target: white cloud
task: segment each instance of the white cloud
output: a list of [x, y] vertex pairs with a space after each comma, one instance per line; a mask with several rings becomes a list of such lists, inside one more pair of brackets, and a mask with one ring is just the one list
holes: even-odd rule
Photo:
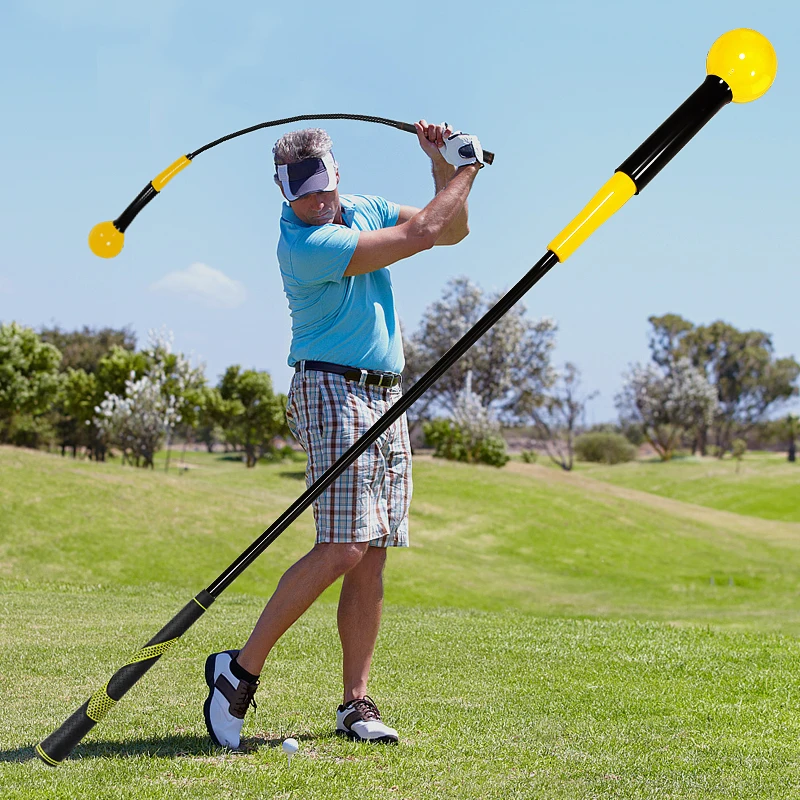
[[171, 294], [198, 301], [213, 308], [233, 309], [242, 305], [246, 299], [246, 290], [243, 284], [226, 276], [223, 272], [200, 262], [190, 265], [186, 270], [171, 272], [149, 287], [152, 292]]

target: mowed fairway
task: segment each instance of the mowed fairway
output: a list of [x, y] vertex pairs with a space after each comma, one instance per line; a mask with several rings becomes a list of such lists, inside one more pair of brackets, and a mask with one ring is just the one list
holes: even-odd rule
[[[196, 592], [209, 584], [303, 489], [301, 461], [246, 469], [217, 455], [189, 454], [193, 469], [149, 472], [0, 447], [0, 682], [4, 723], [0, 731], [0, 797], [19, 798], [342, 798], [360, 795], [376, 798], [790, 798], [800, 791], [800, 600], [800, 524], [788, 512], [779, 521], [735, 514], [638, 491], [609, 471], [607, 484], [586, 471], [570, 476], [542, 467], [514, 464], [500, 470], [417, 459], [411, 550], [393, 553], [387, 570], [386, 613], [370, 691], [402, 735], [399, 748], [358, 746], [333, 736], [333, 709], [339, 698], [339, 654], [335, 623], [335, 586], [279, 644], [262, 676], [258, 712], [245, 723], [248, 754], [231, 754], [210, 746], [202, 720], [203, 664], [207, 652], [241, 645], [282, 571], [311, 544], [313, 524], [308, 512], [257, 561], [56, 770], [35, 759], [31, 748], [99, 687]], [[288, 769], [279, 741], [292, 734], [302, 748]]]
[[582, 465], [584, 473], [623, 486], [640, 489], [667, 497], [760, 518], [800, 523], [800, 463], [788, 464], [785, 454], [759, 453], [747, 453], [739, 467], [731, 457], [725, 459], [688, 457], [665, 464], [656, 462], [624, 464], [612, 467]]

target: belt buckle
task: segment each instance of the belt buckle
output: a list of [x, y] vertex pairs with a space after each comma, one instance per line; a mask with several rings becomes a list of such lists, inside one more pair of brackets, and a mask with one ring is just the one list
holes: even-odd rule
[[360, 377], [358, 383], [359, 387], [365, 387], [368, 375], [367, 370], [363, 369], [359, 369]]

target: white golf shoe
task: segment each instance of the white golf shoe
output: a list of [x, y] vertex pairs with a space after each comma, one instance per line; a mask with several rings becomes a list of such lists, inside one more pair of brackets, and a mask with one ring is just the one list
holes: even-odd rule
[[240, 745], [240, 734], [246, 712], [251, 705], [256, 708], [253, 696], [258, 686], [258, 682], [252, 683], [236, 678], [230, 671], [231, 662], [238, 654], [238, 649], [211, 654], [207, 659], [205, 666], [205, 678], [210, 690], [203, 708], [206, 727], [213, 742], [220, 746], [238, 749]]
[[355, 699], [337, 708], [337, 733], [355, 740], [379, 743], [389, 743], [396, 744], [399, 738], [397, 732], [382, 722], [379, 710], [373, 700], [367, 696], [363, 698]]

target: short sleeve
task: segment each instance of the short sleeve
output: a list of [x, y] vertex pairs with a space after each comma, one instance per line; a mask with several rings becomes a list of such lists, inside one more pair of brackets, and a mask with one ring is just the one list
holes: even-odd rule
[[309, 285], [341, 281], [358, 243], [358, 231], [337, 225], [329, 224], [309, 229], [305, 236], [299, 238], [293, 243], [290, 253], [290, 263], [293, 276], [300, 283]]
[[360, 198], [367, 208], [362, 208], [362, 212], [366, 212], [368, 208], [373, 225], [373, 229], [392, 227], [396, 224], [399, 217], [400, 206], [382, 197], [369, 195], [359, 195]]

